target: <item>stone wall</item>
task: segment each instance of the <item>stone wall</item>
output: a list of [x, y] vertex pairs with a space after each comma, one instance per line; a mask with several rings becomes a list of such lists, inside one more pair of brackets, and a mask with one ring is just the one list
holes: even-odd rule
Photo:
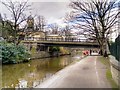
[[50, 57], [50, 54], [48, 52], [44, 51], [39, 51], [41, 52], [36, 52], [31, 55], [31, 59], [37, 59]]
[[43, 58], [52, 57], [65, 55], [69, 55], [70, 54], [70, 50], [67, 48], [63, 47], [59, 47], [60, 51], [53, 52], [52, 54], [50, 53], [49, 48], [50, 47], [45, 47], [47, 48], [43, 51], [36, 50], [36, 45], [32, 46], [32, 47], [30, 51], [31, 53], [31, 59], [36, 59]]
[[[39, 45], [36, 43], [27, 43], [25, 44], [24, 42], [24, 46], [30, 51], [31, 55], [31, 59], [35, 59], [44, 58], [58, 56], [67, 55], [71, 54], [70, 48], [66, 47], [59, 47], [60, 51], [56, 52], [53, 52], [51, 56], [51, 54], [49, 50], [50, 47], [48, 46], [43, 45]], [[38, 48], [38, 46], [39, 46], [39, 47]]]
[[120, 87], [120, 62], [116, 60], [114, 56], [110, 55], [109, 57], [110, 59], [111, 69], [112, 77], [119, 87]]

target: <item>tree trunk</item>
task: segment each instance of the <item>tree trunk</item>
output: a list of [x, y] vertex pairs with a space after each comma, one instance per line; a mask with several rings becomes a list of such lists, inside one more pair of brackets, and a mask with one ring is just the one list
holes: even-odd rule
[[102, 57], [104, 53], [104, 49], [103, 45], [100, 45], [100, 51], [99, 53]]
[[108, 56], [107, 51], [107, 42], [105, 38], [101, 38], [103, 39], [97, 39], [100, 46], [100, 49], [99, 54], [102, 56], [107, 57]]
[[99, 53], [101, 56], [108, 57], [106, 44], [107, 44], [105, 40], [101, 45], [100, 43], [100, 53]]

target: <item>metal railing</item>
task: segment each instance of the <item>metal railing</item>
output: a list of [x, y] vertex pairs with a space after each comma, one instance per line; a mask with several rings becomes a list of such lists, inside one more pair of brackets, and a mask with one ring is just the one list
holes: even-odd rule
[[92, 40], [86, 39], [82, 39], [68, 38], [45, 38], [31, 37], [27, 37], [23, 40], [28, 41], [49, 41], [62, 42], [88, 42], [97, 43], [97, 40]]

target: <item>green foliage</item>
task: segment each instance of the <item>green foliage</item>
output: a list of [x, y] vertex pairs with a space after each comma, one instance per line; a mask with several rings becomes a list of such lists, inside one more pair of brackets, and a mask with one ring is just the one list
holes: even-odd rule
[[112, 77], [112, 74], [109, 68], [106, 72], [106, 76], [110, 83], [112, 87], [112, 90], [119, 90], [118, 86], [115, 82]]
[[56, 46], [53, 46], [49, 48], [49, 51], [52, 52], [60, 51], [60, 48]]
[[31, 53], [32, 55], [36, 53], [36, 48], [33, 46], [31, 49]]
[[60, 49], [60, 53], [64, 55], [65, 54], [69, 54], [70, 52], [67, 48], [63, 47], [59, 47]]
[[56, 46], [52, 46], [49, 48], [49, 52], [51, 56], [58, 56], [59, 52], [60, 52], [60, 48]]
[[12, 26], [12, 22], [8, 21], [4, 21], [1, 23], [0, 21], [0, 32], [2, 32], [2, 37], [8, 41], [12, 41], [14, 34], [14, 29], [13, 31], [11, 24]]
[[26, 48], [21, 45], [16, 45], [9, 43], [4, 42], [0, 42], [0, 50], [2, 51], [0, 57], [1, 59], [2, 57], [2, 63], [5, 64], [9, 64], [10, 62], [10, 64], [14, 63], [18, 63], [23, 62], [27, 60], [29, 60], [27, 59], [31, 56], [30, 55]]
[[106, 73], [106, 77], [110, 83], [112, 87], [112, 90], [118, 90], [118, 88], [116, 87], [118, 87], [114, 80], [113, 80], [111, 71], [110, 68], [111, 70], [109, 58], [102, 57], [98, 57], [98, 60], [102, 63], [107, 67], [106, 70], [107, 68]]

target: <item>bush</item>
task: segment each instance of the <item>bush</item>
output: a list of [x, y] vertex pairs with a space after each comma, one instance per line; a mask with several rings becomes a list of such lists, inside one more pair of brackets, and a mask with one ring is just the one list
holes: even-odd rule
[[60, 52], [60, 48], [56, 46], [51, 46], [49, 49], [49, 54], [52, 56], [58, 56], [59, 52]]
[[28, 59], [30, 56], [29, 52], [24, 46], [20, 45], [15, 45], [11, 43], [1, 42], [0, 43], [0, 47], [1, 53], [0, 58], [2, 58], [2, 63], [5, 64], [10, 64], [23, 62], [27, 60], [28, 60]]
[[60, 51], [60, 48], [55, 46], [51, 47], [50, 46], [49, 51], [52, 52]]

